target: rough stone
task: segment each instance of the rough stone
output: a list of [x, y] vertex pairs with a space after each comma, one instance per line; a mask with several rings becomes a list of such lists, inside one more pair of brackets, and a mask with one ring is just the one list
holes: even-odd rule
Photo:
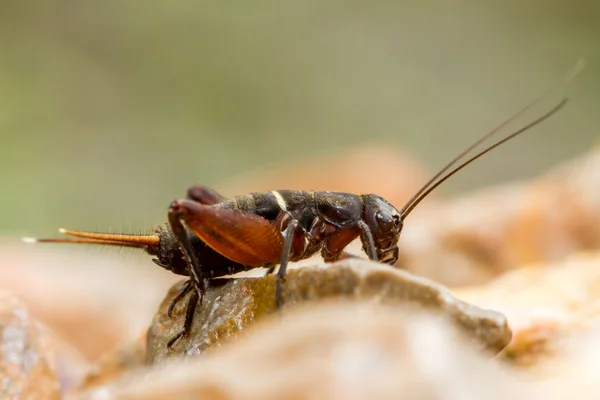
[[[452, 296], [446, 288], [431, 281], [391, 267], [361, 259], [348, 259], [332, 264], [326, 264], [289, 270], [283, 289], [284, 308], [296, 304], [335, 297], [362, 302], [379, 303], [401, 309], [431, 310], [450, 319], [480, 346], [497, 353], [511, 341], [511, 331], [504, 316], [497, 312], [482, 309], [464, 302]], [[177, 283], [169, 292], [162, 304], [148, 332], [148, 362], [153, 365], [160, 364], [168, 359], [183, 355], [187, 357], [206, 352], [236, 338], [239, 332], [275, 310], [274, 290], [275, 286], [275, 275], [265, 277], [232, 279], [210, 288], [201, 306], [197, 307], [189, 339], [183, 339], [176, 343], [171, 352], [166, 349], [166, 342], [182, 328], [187, 299], [181, 299], [174, 311], [174, 319], [167, 317], [167, 309], [184, 281]]]

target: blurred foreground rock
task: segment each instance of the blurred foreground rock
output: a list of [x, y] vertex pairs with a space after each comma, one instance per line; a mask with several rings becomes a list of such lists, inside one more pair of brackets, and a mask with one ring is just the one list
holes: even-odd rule
[[107, 353], [100, 357], [94, 367], [89, 369], [88, 372], [76, 389], [78, 393], [98, 387], [110, 384], [118, 379], [146, 366], [146, 334], [143, 334], [136, 340], [110, 350]]
[[26, 304], [28, 309], [64, 341], [82, 353], [88, 361], [94, 361], [100, 356], [122, 343], [134, 340], [146, 328], [169, 287], [180, 278], [156, 266], [147, 255], [138, 250], [45, 244], [33, 245], [14, 240], [13, 242], [0, 240], [0, 252], [5, 262], [0, 263], [0, 289], [8, 289]]
[[536, 264], [509, 272], [485, 286], [455, 290], [455, 295], [484, 307], [496, 310], [506, 315], [513, 332], [513, 339], [503, 352], [503, 356], [516, 365], [548, 370], [544, 365], [565, 355], [565, 344], [575, 337], [585, 335], [588, 330], [600, 323], [600, 253], [572, 255], [566, 262], [554, 265], [546, 265]]
[[[560, 342], [560, 356], [546, 361], [541, 367], [542, 371], [536, 370], [534, 377], [540, 384], [541, 390], [537, 398], [546, 399], [566, 399], [570, 398], [595, 400], [600, 398], [600, 357], [600, 321], [596, 320], [585, 331], [577, 330]], [[531, 375], [527, 377], [531, 379]]]
[[21, 301], [11, 294], [5, 291], [0, 291], [0, 398], [7, 399], [53, 400], [61, 397], [59, 380], [55, 358], [55, 350], [51, 344], [51, 339], [49, 334], [45, 329], [29, 312]]
[[170, 363], [74, 398], [90, 400], [116, 399], [123, 400], [210, 399], [229, 400], [249, 400], [354, 399], [358, 400], [407, 398], [416, 399], [532, 399], [529, 389], [512, 377], [491, 359], [483, 356], [465, 339], [463, 330], [458, 330], [446, 320], [428, 315], [416, 314], [376, 304], [359, 304], [330, 300], [315, 307], [313, 302], [286, 309], [257, 323], [236, 341], [227, 343], [218, 350], [199, 358]]
[[[600, 321], [596, 316], [599, 281], [600, 254], [576, 257], [562, 267], [534, 266], [518, 270], [486, 287], [459, 290], [454, 294], [479, 305], [506, 312], [517, 327], [515, 338], [499, 357], [491, 358], [489, 352], [481, 350], [481, 339], [454, 318], [444, 318], [443, 314], [424, 312], [429, 307], [408, 307], [409, 302], [391, 298], [391, 293], [404, 293], [395, 278], [376, 279], [362, 267], [363, 275], [373, 280], [371, 287], [379, 287], [375, 282], [389, 282], [384, 295], [359, 297], [362, 291], [335, 297], [326, 295], [320, 300], [307, 293], [300, 293], [298, 297], [312, 299], [244, 323], [244, 332], [216, 342], [200, 357], [163, 359], [144, 369], [140, 364], [141, 347], [114, 354], [135, 354], [131, 362], [122, 362], [123, 357], [114, 357], [103, 365], [124, 367], [108, 379], [86, 386], [67, 398], [72, 400], [141, 399], [155, 400], [188, 398], [209, 399], [350, 399], [354, 400], [407, 398], [416, 399], [552, 399], [574, 398], [587, 400], [600, 398], [597, 382], [600, 377]], [[511, 368], [505, 360], [521, 365], [536, 352], [518, 355], [520, 341], [528, 341], [527, 329], [553, 313], [563, 318], [560, 330], [549, 331], [553, 352], [535, 358], [535, 363], [545, 365], [546, 373], [531, 375], [528, 370]], [[399, 275], [409, 277], [420, 289], [404, 294], [416, 304], [440, 304], [440, 299], [453, 299], [444, 290], [421, 290], [430, 286], [428, 281], [399, 271]], [[206, 326], [222, 327], [215, 333], [223, 334], [240, 320], [226, 321], [226, 314], [213, 304]], [[180, 324], [167, 319], [163, 312], [179, 284], [174, 287], [162, 306], [152, 329], [178, 331]], [[299, 269], [291, 271], [288, 281], [302, 281]], [[211, 289], [209, 296], [224, 292], [231, 283]], [[261, 279], [238, 280], [247, 284], [250, 291]], [[246, 303], [246, 307], [254, 308], [273, 299], [264, 297], [258, 304]], [[264, 289], [272, 295], [273, 282], [265, 282]], [[171, 332], [156, 340], [166, 342]], [[373, 274], [383, 278], [388, 271]], [[317, 283], [316, 293], [324, 290]], [[352, 260], [354, 267], [363, 262]], [[157, 326], [162, 322], [170, 326]]]
[[[402, 310], [431, 310], [451, 320], [481, 347], [488, 349], [495, 353], [503, 349], [511, 340], [511, 332], [503, 314], [478, 308], [453, 297], [447, 289], [433, 282], [381, 264], [359, 259], [349, 259], [330, 264], [293, 269], [288, 272], [283, 289], [285, 308], [298, 303], [306, 303], [321, 299], [339, 297], [364, 303], [381, 303]], [[170, 353], [166, 348], [166, 344], [171, 337], [181, 330], [188, 300], [183, 298], [175, 309], [173, 320], [167, 316], [167, 309], [184, 281], [180, 282], [173, 287], [160, 307], [148, 333], [148, 360], [150, 364], [161, 364], [167, 359], [182, 355], [192, 356], [220, 346], [230, 340], [237, 338], [240, 331], [248, 328], [257, 320], [275, 311], [275, 274], [264, 277], [233, 279], [210, 289], [201, 306], [197, 307], [190, 337], [177, 342]]]

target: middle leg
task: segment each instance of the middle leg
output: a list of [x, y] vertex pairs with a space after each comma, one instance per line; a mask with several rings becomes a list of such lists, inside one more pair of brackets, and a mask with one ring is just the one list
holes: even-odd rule
[[[277, 308], [281, 307], [282, 303], [282, 296], [281, 289], [282, 281], [284, 281], [288, 263], [291, 254], [292, 246], [294, 240], [296, 229], [299, 223], [297, 219], [291, 219], [288, 225], [282, 234], [284, 238], [280, 262], [280, 266], [278, 272], [276, 280], [276, 291], [275, 295], [276, 299], [276, 306]], [[271, 270], [272, 266], [269, 270]]]

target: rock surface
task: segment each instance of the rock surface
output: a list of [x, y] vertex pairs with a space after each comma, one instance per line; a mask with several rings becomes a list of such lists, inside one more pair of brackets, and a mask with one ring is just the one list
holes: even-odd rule
[[30, 311], [64, 341], [81, 353], [89, 361], [93, 361], [121, 343], [134, 340], [148, 325], [168, 288], [180, 278], [158, 267], [140, 250], [119, 250], [110, 248], [43, 244], [33, 245], [16, 241], [0, 240], [0, 252], [5, 262], [0, 263], [0, 289], [8, 289], [24, 302]]
[[22, 302], [9, 292], [0, 291], [0, 398], [5, 399], [52, 400], [61, 398], [61, 389], [57, 372], [54, 349], [51, 344], [50, 336], [43, 326], [32, 316]]
[[[289, 270], [282, 290], [286, 308], [297, 303], [307, 303], [315, 300], [336, 297], [364, 302], [385, 304], [400, 309], [432, 310], [451, 320], [482, 347], [497, 353], [508, 344], [511, 338], [511, 331], [504, 316], [499, 313], [478, 308], [453, 297], [447, 289], [433, 282], [381, 264], [359, 259], [350, 259], [331, 264]], [[166, 344], [172, 336], [181, 330], [187, 303], [186, 298], [180, 301], [174, 312], [174, 320], [167, 317], [167, 310], [183, 281], [173, 287], [163, 302], [148, 332], [148, 362], [156, 366], [168, 359], [182, 355], [191, 356], [210, 350], [236, 338], [239, 332], [275, 310], [274, 292], [275, 274], [266, 277], [233, 279], [210, 289], [201, 306], [197, 307], [193, 325], [189, 339], [183, 339], [176, 343], [171, 352], [166, 349]]]
[[79, 386], [76, 388], [77, 392], [84, 392], [94, 388], [109, 384], [122, 377], [146, 366], [146, 335], [142, 334], [137, 340], [118, 347], [108, 352], [97, 361], [93, 368], [90, 368]]
[[167, 364], [121, 381], [112, 386], [89, 392], [76, 399], [95, 400], [113, 399], [120, 400], [212, 399], [226, 400], [335, 399], [396, 399], [400, 397], [415, 399], [532, 399], [530, 391], [491, 359], [483, 356], [468, 342], [464, 342], [464, 332], [446, 320], [428, 315], [415, 314], [377, 304], [355, 304], [351, 302], [330, 300], [316, 308], [308, 303], [284, 311], [259, 322], [236, 341], [228, 343], [216, 351], [203, 357]]
[[573, 255], [564, 263], [552, 265], [544, 265], [534, 264], [508, 273], [485, 286], [453, 290], [455, 295], [484, 307], [496, 310], [506, 315], [513, 331], [513, 339], [503, 352], [503, 356], [516, 365], [527, 367], [538, 367], [543, 363], [562, 355], [564, 342], [573, 336], [582, 335], [600, 321], [600, 253], [594, 253]]

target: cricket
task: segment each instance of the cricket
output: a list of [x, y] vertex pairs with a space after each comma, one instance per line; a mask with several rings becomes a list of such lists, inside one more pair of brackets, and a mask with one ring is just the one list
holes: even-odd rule
[[550, 118], [567, 104], [568, 98], [564, 94], [554, 106], [537, 118], [480, 151], [460, 164], [456, 164], [478, 146], [549, 96], [556, 88], [563, 88], [583, 69], [584, 63], [580, 60], [575, 67], [561, 82], [545, 92], [471, 145], [448, 163], [427, 182], [399, 210], [377, 194], [358, 194], [326, 191], [276, 190], [227, 198], [210, 188], [202, 185], [190, 186], [185, 198], [174, 200], [168, 207], [167, 222], [148, 235], [112, 234], [60, 229], [69, 238], [23, 238], [25, 242], [90, 244], [133, 247], [145, 250], [157, 265], [176, 274], [189, 277], [171, 303], [168, 314], [172, 319], [174, 306], [190, 293], [182, 329], [166, 343], [169, 349], [181, 338], [189, 334], [197, 305], [201, 303], [211, 279], [222, 277], [257, 268], [267, 268], [266, 274], [273, 274], [278, 265], [274, 295], [277, 308], [283, 304], [282, 288], [288, 263], [299, 261], [320, 253], [325, 262], [333, 262], [347, 256], [343, 249], [358, 238], [369, 260], [394, 265], [399, 255], [398, 244], [406, 218], [430, 193], [456, 173], [488, 152]]

